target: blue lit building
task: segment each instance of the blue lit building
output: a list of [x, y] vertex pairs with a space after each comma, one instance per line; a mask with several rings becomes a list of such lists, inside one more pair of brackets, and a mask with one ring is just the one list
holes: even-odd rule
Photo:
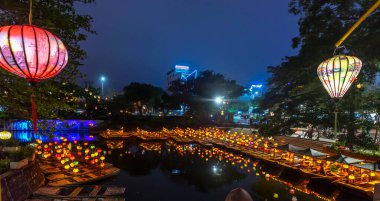
[[196, 70], [190, 71], [190, 67], [189, 66], [179, 65], [175, 65], [174, 69], [170, 70], [166, 75], [166, 81], [167, 89], [169, 89], [175, 81], [179, 81], [183, 84], [185, 84], [187, 82], [189, 78], [197, 78], [198, 75], [198, 71]]

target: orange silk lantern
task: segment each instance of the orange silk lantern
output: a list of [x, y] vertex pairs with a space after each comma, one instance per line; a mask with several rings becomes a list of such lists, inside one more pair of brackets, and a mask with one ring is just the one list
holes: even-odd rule
[[[66, 66], [68, 59], [68, 54], [66, 48], [60, 39], [48, 31], [32, 25], [13, 25], [7, 26], [0, 27], [0, 67], [11, 73], [19, 76], [28, 80], [33, 87], [38, 82], [42, 80], [54, 77]], [[31, 95], [32, 107], [33, 130], [35, 134], [37, 131], [37, 120], [35, 106], [34, 94]]]

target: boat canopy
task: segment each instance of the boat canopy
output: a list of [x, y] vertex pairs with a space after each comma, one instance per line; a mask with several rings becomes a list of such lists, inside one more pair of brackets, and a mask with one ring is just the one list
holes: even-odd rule
[[300, 147], [290, 144], [286, 144], [278, 147], [277, 148], [279, 149], [291, 152], [297, 154], [301, 155], [305, 155], [315, 157], [322, 157], [327, 156], [329, 155], [310, 148], [306, 148]]
[[341, 154], [337, 154], [339, 155], [330, 156], [332, 157], [327, 157], [326, 160], [328, 160], [341, 163], [352, 164], [363, 162], [365, 161], [360, 159], [349, 157], [348, 156]]

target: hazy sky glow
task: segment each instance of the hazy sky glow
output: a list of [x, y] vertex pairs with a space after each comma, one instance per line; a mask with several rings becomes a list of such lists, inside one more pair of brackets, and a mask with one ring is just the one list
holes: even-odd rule
[[280, 0], [97, 0], [96, 4], [88, 6], [79, 6], [80, 12], [90, 14], [94, 19], [93, 25], [98, 34], [90, 37], [82, 44], [88, 55], [81, 70], [88, 75], [88, 79], [99, 85], [101, 75], [105, 75], [107, 79], [106, 89], [114, 88], [118, 90], [132, 81], [151, 83], [161, 87], [165, 86], [165, 74], [176, 64], [189, 65], [201, 70], [210, 69], [223, 74], [230, 79], [235, 79], [241, 84], [247, 86], [252, 83], [264, 83], [269, 74], [265, 72], [267, 66], [279, 64], [282, 58], [287, 55], [292, 55], [297, 52], [290, 47], [292, 38], [298, 35], [297, 18], [288, 13], [288, 1]]

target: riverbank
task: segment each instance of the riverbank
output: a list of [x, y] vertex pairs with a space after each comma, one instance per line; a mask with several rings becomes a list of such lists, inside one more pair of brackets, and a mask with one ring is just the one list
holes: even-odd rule
[[12, 170], [8, 171], [1, 175], [1, 200], [8, 201], [23, 201], [29, 198], [32, 194], [35, 191], [39, 188], [45, 184], [45, 178], [37, 161], [33, 161], [26, 166], [20, 169], [16, 170]]

